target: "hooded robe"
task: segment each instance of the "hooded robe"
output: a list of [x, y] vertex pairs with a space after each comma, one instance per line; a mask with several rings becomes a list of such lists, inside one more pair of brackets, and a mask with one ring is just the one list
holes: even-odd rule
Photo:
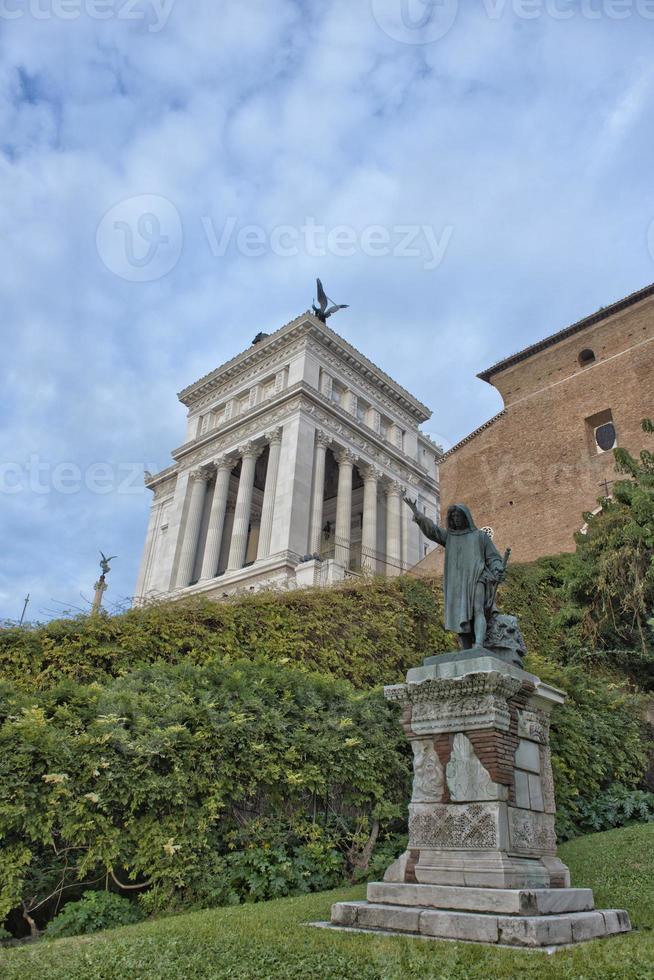
[[444, 604], [445, 608], [444, 623], [446, 629], [460, 634], [474, 632], [474, 597], [477, 584], [481, 581], [485, 587], [485, 609], [487, 616], [493, 608], [494, 584], [504, 569], [503, 562], [489, 535], [475, 527], [470, 511], [464, 504], [456, 504], [452, 507], [460, 510], [466, 517], [468, 527], [458, 530], [440, 527], [423, 515], [418, 514], [413, 518], [427, 537], [445, 547], [444, 588]]

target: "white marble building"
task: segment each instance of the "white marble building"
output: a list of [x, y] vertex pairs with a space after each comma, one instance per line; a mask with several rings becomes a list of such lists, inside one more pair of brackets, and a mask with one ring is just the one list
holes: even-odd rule
[[400, 498], [403, 489], [418, 500], [428, 517], [438, 516], [438, 448], [418, 427], [432, 415], [419, 401], [313, 315], [307, 312], [183, 390], [178, 397], [188, 409], [186, 441], [172, 453], [174, 464], [145, 481], [154, 495], [136, 594], [137, 601], [202, 593], [219, 596], [266, 586], [293, 587], [327, 583], [364, 572], [393, 576], [419, 562], [434, 545], [423, 537]]

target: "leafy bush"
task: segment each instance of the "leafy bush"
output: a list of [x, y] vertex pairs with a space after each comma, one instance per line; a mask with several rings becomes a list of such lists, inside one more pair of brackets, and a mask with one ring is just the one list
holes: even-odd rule
[[579, 827], [586, 832], [602, 831], [624, 826], [633, 822], [647, 822], [654, 821], [654, 794], [637, 790], [629, 790], [617, 782], [608, 790], [600, 794], [589, 802], [582, 801], [579, 806]]
[[218, 659], [247, 659], [289, 664], [349, 680], [360, 688], [401, 680], [408, 667], [420, 662], [426, 654], [452, 648], [452, 638], [442, 627], [442, 597], [432, 582], [407, 579], [386, 580], [379, 578], [328, 589], [258, 593], [217, 603], [205, 598], [149, 605], [114, 617], [81, 616], [68, 620], [58, 620], [36, 628], [0, 628], [0, 674], [26, 687], [47, 687], [67, 677], [82, 683], [106, 679], [155, 662], [203, 664]]
[[579, 831], [582, 808], [617, 781], [631, 788], [637, 787], [646, 769], [648, 744], [643, 729], [644, 700], [642, 696], [626, 683], [598, 671], [592, 674], [572, 665], [555, 665], [533, 654], [527, 658], [526, 666], [545, 681], [565, 691], [567, 698], [564, 705], [555, 709], [552, 715], [551, 742], [557, 805], [557, 832], [561, 840], [575, 836]]
[[0, 869], [0, 917], [22, 901], [35, 908], [57, 888], [112, 876], [116, 883], [153, 889], [150, 907], [181, 907], [214, 897], [223, 902], [320, 888], [339, 880], [356, 860], [361, 829], [376, 820], [388, 825], [404, 813], [410, 768], [407, 743], [394, 711], [379, 692], [357, 692], [349, 683], [267, 664], [213, 662], [205, 665], [156, 665], [101, 684], [80, 685], [68, 680], [40, 694], [27, 694], [6, 683], [0, 687], [0, 833], [3, 859]]
[[132, 924], [141, 920], [143, 915], [138, 905], [119, 895], [108, 891], [86, 891], [79, 900], [68, 902], [64, 907], [47, 926], [46, 934], [47, 938], [60, 938], [90, 933]]
[[[436, 582], [400, 577], [301, 593], [263, 594], [218, 604], [207, 600], [151, 606], [117, 616], [58, 621], [36, 629], [0, 630], [0, 916], [24, 902], [42, 927], [61, 888], [112, 880], [133, 889], [145, 911], [256, 900], [330, 887], [343, 879], [380, 875], [400, 850], [409, 790], [410, 754], [396, 711], [371, 684], [397, 681], [426, 655], [453, 648], [454, 639], [441, 628], [441, 589]], [[617, 782], [633, 791], [647, 765], [641, 696], [615, 671], [596, 663], [591, 672], [570, 661], [570, 611], [566, 585], [570, 555], [512, 568], [500, 595], [503, 608], [518, 615], [529, 647], [528, 669], [567, 692], [568, 702], [553, 714], [552, 741], [560, 837], [572, 837], [587, 818], [585, 808]]]

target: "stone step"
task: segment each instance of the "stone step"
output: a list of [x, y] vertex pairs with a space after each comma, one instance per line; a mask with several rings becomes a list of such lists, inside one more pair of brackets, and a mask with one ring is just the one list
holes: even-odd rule
[[418, 936], [534, 948], [565, 945], [630, 931], [629, 916], [622, 910], [585, 911], [543, 915], [501, 915], [484, 912], [459, 911], [385, 904], [362, 901], [338, 903], [332, 907], [331, 924], [336, 927], [402, 933]]
[[375, 882], [368, 885], [367, 898], [370, 903], [464, 911], [487, 912], [524, 916], [545, 915], [573, 912], [593, 911], [594, 905], [592, 889], [576, 888], [511, 889], [458, 886]]

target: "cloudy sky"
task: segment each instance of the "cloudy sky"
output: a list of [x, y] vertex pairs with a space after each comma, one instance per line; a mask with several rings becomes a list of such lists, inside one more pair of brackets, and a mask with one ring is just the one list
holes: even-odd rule
[[428, 431], [448, 446], [501, 408], [498, 394], [474, 375], [497, 360], [653, 280], [654, 2], [650, 0], [374, 0], [0, 0], [0, 148], [2, 365], [0, 451], [0, 617], [19, 618], [25, 594], [30, 593], [29, 619], [46, 619], [68, 608], [89, 608], [99, 549], [116, 555], [107, 602], [114, 607], [133, 593], [149, 504], [141, 472], [166, 467], [171, 449], [183, 442], [184, 414], [175, 392], [244, 348], [259, 330], [272, 331], [310, 306], [318, 273], [335, 299], [352, 305], [332, 323], [341, 334], [434, 409]]

